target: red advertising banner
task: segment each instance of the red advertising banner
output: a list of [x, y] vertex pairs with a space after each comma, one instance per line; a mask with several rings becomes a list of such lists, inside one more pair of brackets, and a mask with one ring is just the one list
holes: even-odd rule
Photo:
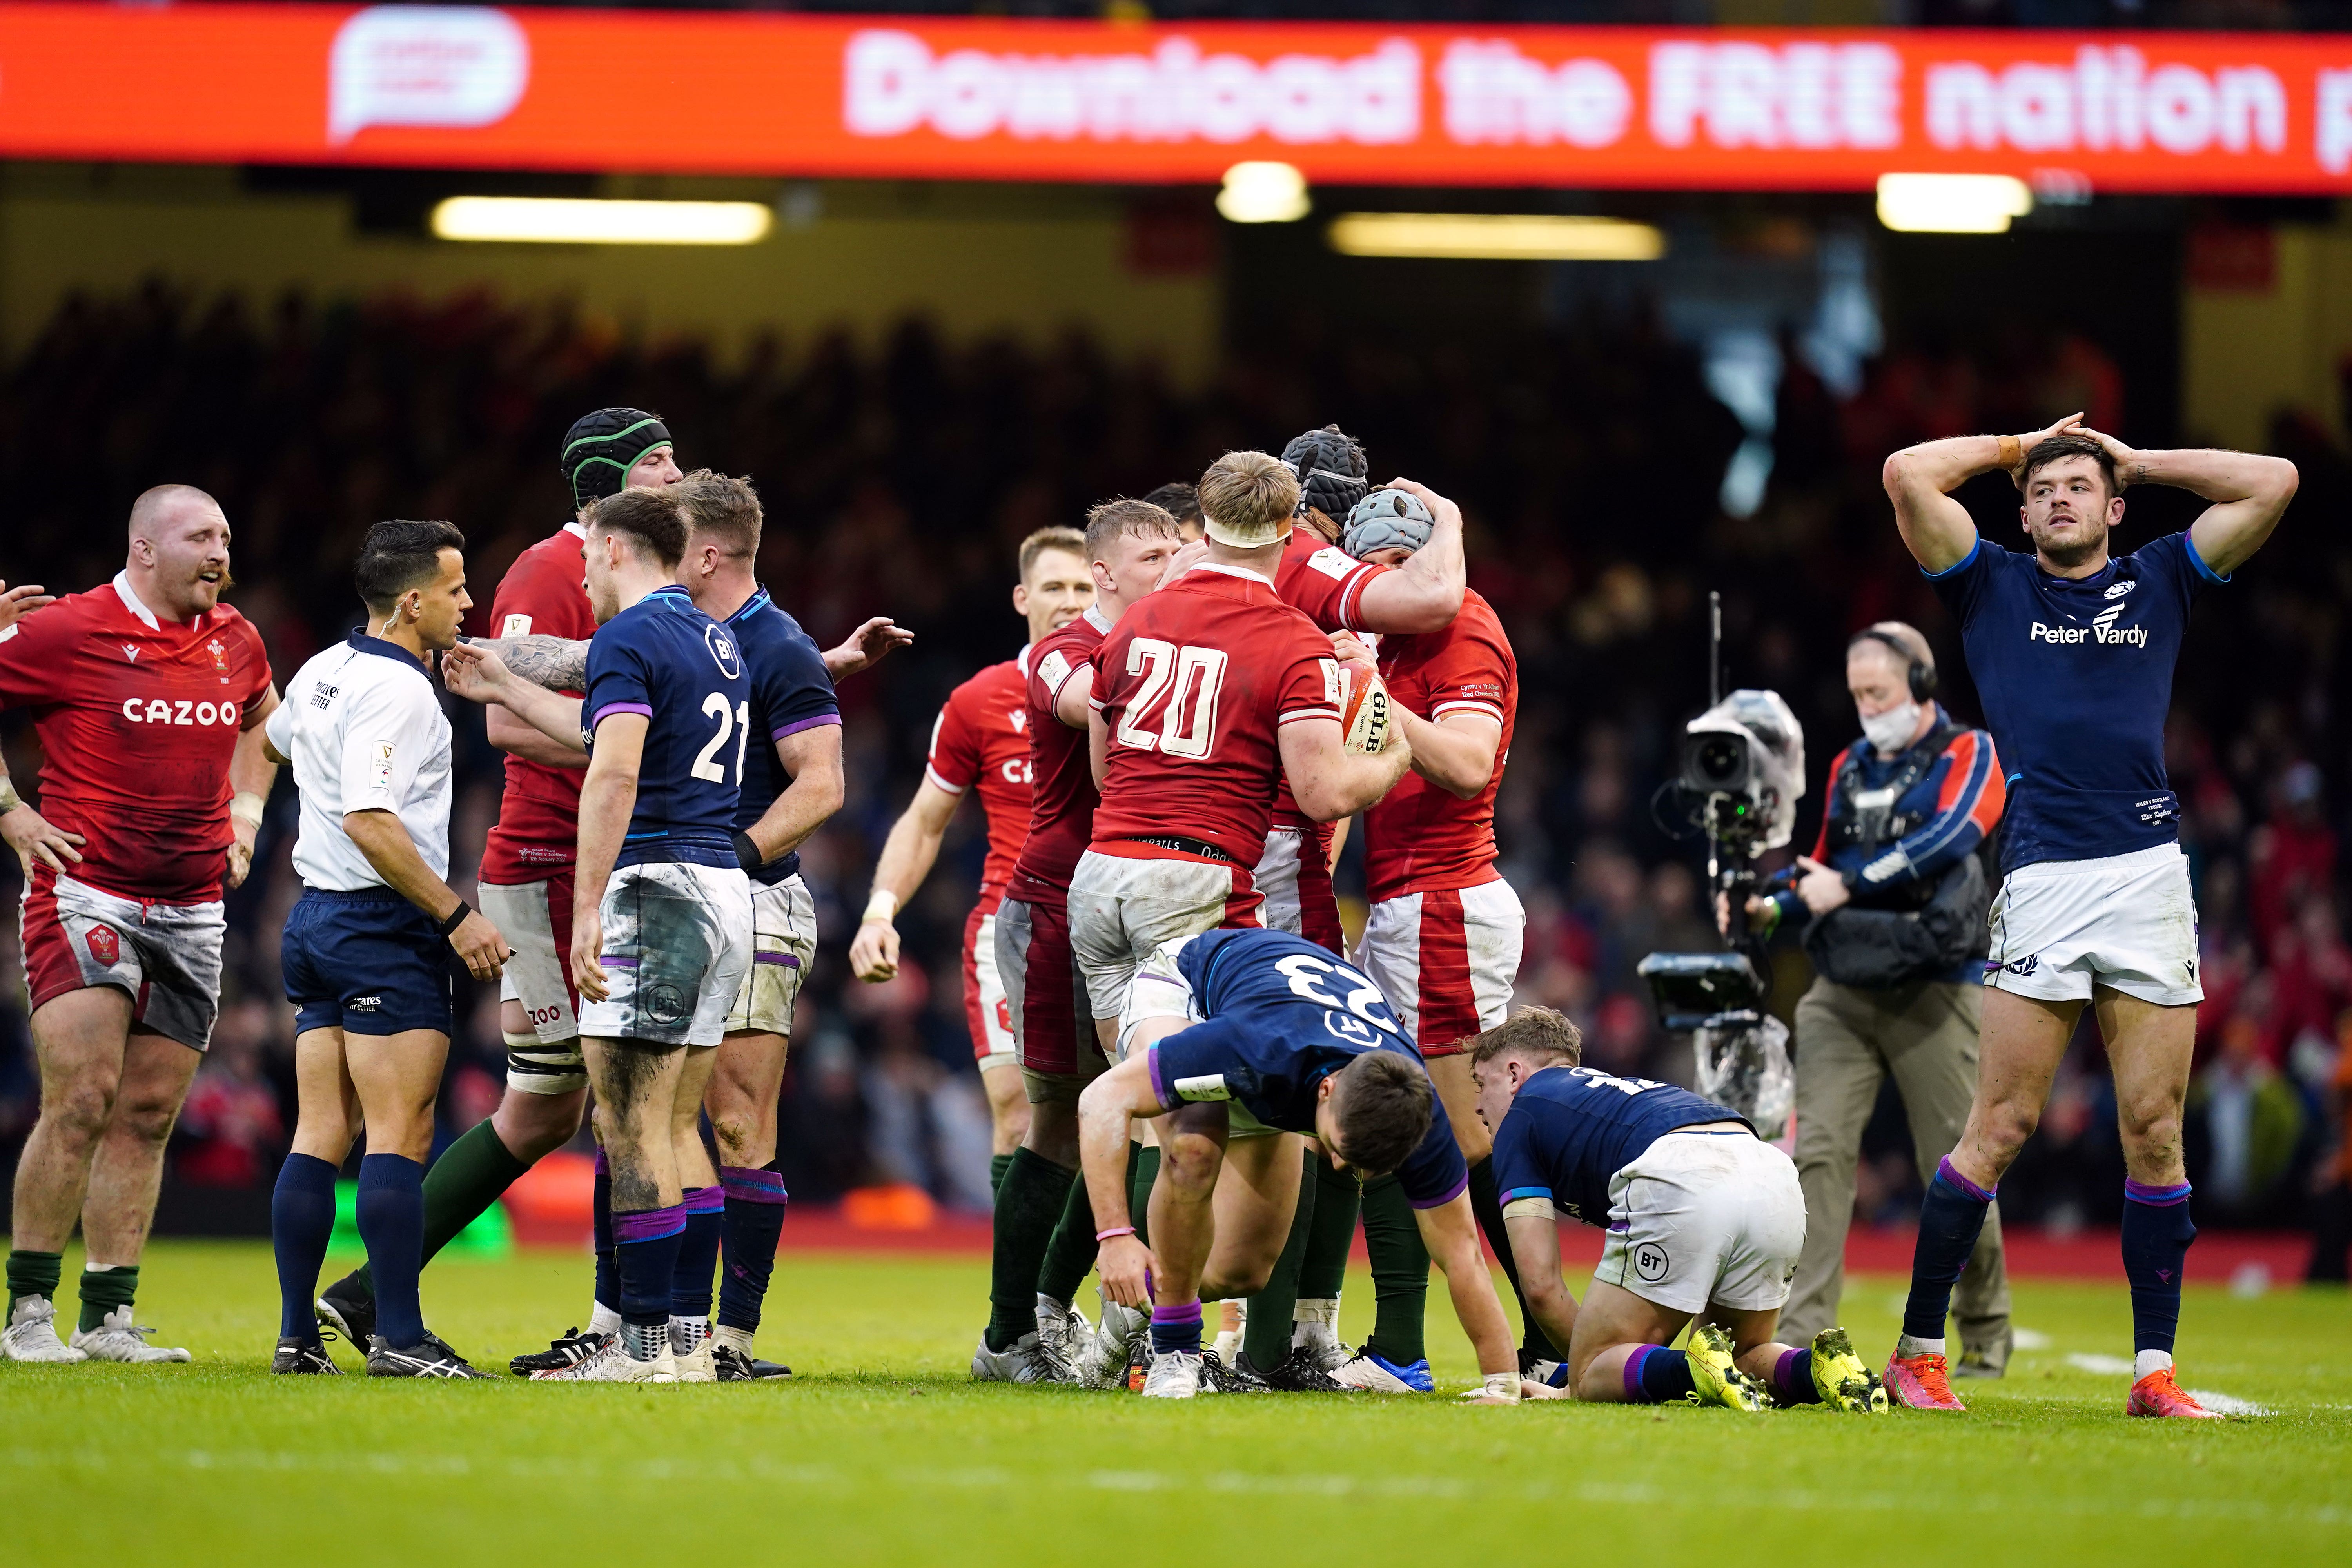
[[2352, 190], [2352, 36], [1235, 24], [1196, 26], [419, 6], [182, 5], [161, 8], [0, 4], [0, 156], [1137, 183], [1210, 183], [1240, 159], [1281, 159], [1322, 183], [1685, 188], [1864, 189], [1886, 172], [1989, 172], [2118, 191], [2331, 193]]

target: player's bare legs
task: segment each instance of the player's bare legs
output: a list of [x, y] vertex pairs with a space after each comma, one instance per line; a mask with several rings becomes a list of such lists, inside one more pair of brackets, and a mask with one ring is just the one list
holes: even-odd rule
[[90, 1163], [81, 1217], [89, 1266], [99, 1268], [137, 1265], [152, 1224], [169, 1137], [202, 1054], [166, 1036], [134, 1029], [127, 1037], [110, 1118]]
[[1228, 1116], [1223, 1104], [1187, 1105], [1167, 1115], [1159, 1128], [1161, 1156], [1159, 1173], [1149, 1199], [1149, 1230], [1158, 1268], [1153, 1278], [1153, 1303], [1156, 1310], [1196, 1303], [1215, 1238], [1214, 1194], [1227, 1149]]
[[1477, 1090], [1466, 1052], [1424, 1058], [1424, 1067], [1450, 1121], [1457, 1146], [1461, 1149], [1466, 1163], [1474, 1166], [1492, 1154], [1493, 1137], [1476, 1113]]
[[1207, 1297], [1227, 1299], [1253, 1296], [1264, 1286], [1288, 1237], [1301, 1184], [1305, 1140], [1292, 1133], [1229, 1142], [1214, 1184], [1211, 1219], [1213, 1241], [1202, 1273], [1201, 1290]]
[[1031, 1109], [1022, 1074], [1017, 1065], [1005, 1065], [983, 1069], [981, 1075], [992, 1118], [992, 1156], [1007, 1157], [1024, 1144], [1031, 1120]]
[[124, 1064], [131, 1004], [129, 994], [110, 987], [93, 987], [66, 993], [35, 1010], [31, 1022], [40, 1078], [40, 1111], [21, 1154], [14, 1184], [12, 1237], [15, 1247], [47, 1253], [61, 1251], [82, 1208], [95, 1154], [113, 1115]]
[[722, 1166], [757, 1168], [775, 1159], [777, 1142], [777, 1108], [787, 1061], [789, 1042], [785, 1037], [751, 1030], [727, 1033], [716, 1052], [703, 1101], [709, 1115]]
[[[510, 1086], [506, 1089], [490, 1120], [498, 1137], [515, 1160], [527, 1166], [566, 1144], [578, 1133], [587, 1107], [587, 1089], [583, 1088], [549, 1095], [519, 1090]], [[522, 1003], [509, 998], [501, 1003], [500, 1027], [508, 1037], [520, 1037], [532, 1032]], [[557, 1041], [540, 1047], [551, 1053], [562, 1051], [567, 1042]]]
[[583, 1053], [595, 1095], [594, 1126], [611, 1171], [613, 1205], [616, 1214], [675, 1206], [681, 1197], [674, 1132], [686, 1048], [583, 1036]]
[[[728, 1032], [715, 1053], [711, 1075], [703, 1100], [719, 1156], [720, 1257], [724, 1260], [718, 1294], [713, 1354], [729, 1351], [729, 1364], [715, 1366], [714, 1375], [782, 1376], [789, 1369], [754, 1360], [751, 1348], [761, 1321], [787, 1202], [781, 1173], [774, 1166], [778, 1141], [777, 1107], [789, 1052], [789, 1037], [766, 1031], [740, 1030]], [[694, 1300], [683, 1247], [678, 1289]]]

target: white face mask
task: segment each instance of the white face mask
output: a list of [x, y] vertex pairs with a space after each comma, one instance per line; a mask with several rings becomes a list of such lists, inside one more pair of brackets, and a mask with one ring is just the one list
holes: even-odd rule
[[1895, 753], [1906, 746], [1918, 728], [1922, 709], [1915, 700], [1874, 715], [1862, 717], [1861, 721], [1864, 735], [1873, 747], [1882, 753]]

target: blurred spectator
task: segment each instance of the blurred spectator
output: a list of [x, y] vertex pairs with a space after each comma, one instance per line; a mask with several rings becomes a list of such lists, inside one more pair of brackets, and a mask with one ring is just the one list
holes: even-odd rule
[[267, 1184], [286, 1148], [288, 1131], [276, 1088], [262, 1072], [262, 1054], [274, 1031], [269, 1008], [260, 1001], [246, 1000], [224, 1010], [216, 1023], [210, 1047], [192, 1083], [176, 1131], [171, 1170], [174, 1180], [196, 1186], [249, 1188]]

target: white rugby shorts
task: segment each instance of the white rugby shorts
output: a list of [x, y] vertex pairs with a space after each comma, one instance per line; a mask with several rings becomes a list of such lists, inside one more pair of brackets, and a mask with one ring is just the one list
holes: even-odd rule
[[2191, 1005], [2200, 1001], [2197, 918], [2186, 857], [2178, 845], [2166, 844], [2120, 856], [2088, 860], [2036, 862], [2008, 873], [1990, 910], [1987, 985], [2051, 1003], [2088, 999], [2096, 984], [2160, 1005]]
[[600, 908], [603, 942], [600, 962], [609, 991], [604, 1001], [583, 1001], [580, 1019], [583, 1035], [667, 1046], [718, 1047], [751, 963], [753, 915], [750, 879], [740, 869], [677, 862], [650, 862], [617, 868], [607, 884]]
[[588, 1080], [579, 1042], [580, 1028], [569, 977], [572, 878], [569, 871], [550, 879], [515, 885], [479, 884], [476, 897], [480, 911], [498, 930], [512, 950], [500, 980], [500, 999], [515, 1002], [523, 1008], [530, 1033], [508, 1038], [507, 1084], [518, 1091], [551, 1095], [585, 1089]]
[[1679, 1131], [1663, 1135], [1612, 1177], [1607, 1240], [1594, 1279], [1612, 1283], [1667, 1310], [1696, 1314], [1714, 1304], [1742, 1312], [1780, 1309], [1786, 1304], [1805, 1236], [1805, 1206], [1794, 1164], [1787, 1155], [1744, 1130], [1708, 1131]]
[[1096, 1019], [1118, 1018], [1124, 1011], [1130, 984], [1142, 961], [1166, 942], [1228, 926], [1256, 927], [1258, 901], [1248, 869], [1206, 859], [1114, 856], [1089, 849], [1074, 872], [1066, 902], [1072, 947]]
[[1505, 1021], [1514, 994], [1527, 923], [1524, 910], [1510, 886], [1500, 879], [1470, 888], [1408, 894], [1374, 903], [1351, 963], [1379, 985], [1399, 1020], [1425, 1058], [1459, 1054], [1465, 1040]]
[[797, 997], [815, 956], [817, 934], [814, 898], [798, 874], [772, 885], [751, 883], [752, 936], [751, 962], [724, 1027], [728, 1033], [754, 1032], [790, 1037]]

